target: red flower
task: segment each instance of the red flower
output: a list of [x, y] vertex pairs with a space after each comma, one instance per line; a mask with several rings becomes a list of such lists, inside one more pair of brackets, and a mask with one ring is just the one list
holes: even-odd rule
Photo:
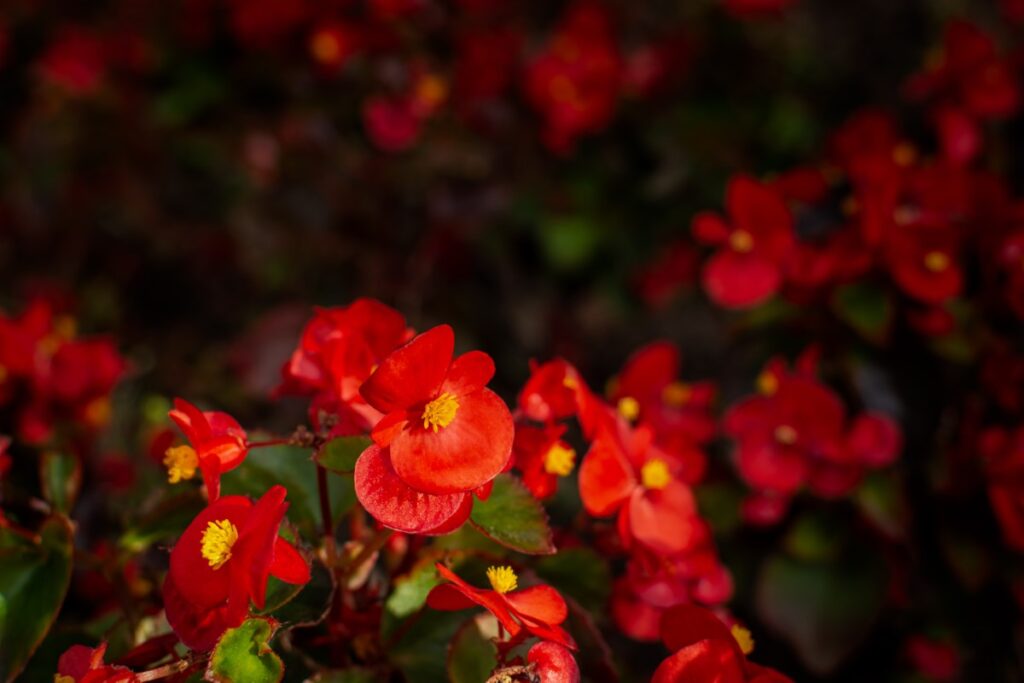
[[172, 550], [169, 570], [163, 590], [167, 619], [183, 642], [192, 649], [205, 650], [213, 646], [225, 629], [239, 626], [249, 613], [251, 602], [261, 609], [264, 605], [267, 582], [270, 575], [290, 584], [304, 584], [310, 580], [310, 572], [305, 560], [293, 546], [277, 534], [288, 506], [285, 487], [275, 485], [254, 504], [245, 496], [228, 496], [217, 499], [193, 520]]
[[732, 223], [728, 223], [717, 214], [703, 213], [696, 216], [693, 222], [693, 232], [698, 241], [719, 248], [706, 264], [703, 273], [703, 285], [710, 298], [719, 305], [730, 308], [748, 308], [764, 302], [780, 289], [782, 278], [782, 263], [793, 246], [794, 238], [792, 217], [782, 198], [775, 190], [748, 177], [740, 175], [731, 180], [726, 191], [726, 207]]
[[427, 604], [434, 609], [450, 611], [482, 606], [492, 613], [507, 633], [513, 642], [532, 636], [575, 650], [576, 646], [571, 636], [560, 626], [567, 618], [568, 611], [566, 603], [556, 590], [546, 585], [538, 585], [516, 590], [518, 578], [510, 567], [491, 567], [486, 571], [493, 590], [476, 588], [468, 584], [443, 565], [437, 564], [438, 571], [449, 583], [436, 586], [428, 595]]
[[308, 44], [310, 55], [322, 71], [326, 74], [337, 74], [361, 48], [362, 36], [357, 27], [348, 23], [337, 21], [323, 23], [315, 27], [310, 36]]
[[74, 26], [67, 26], [58, 31], [54, 40], [40, 59], [39, 72], [44, 79], [59, 86], [72, 94], [85, 95], [95, 92], [101, 84], [107, 70], [103, 40], [86, 28]]
[[616, 428], [603, 428], [599, 430], [580, 468], [579, 479], [580, 494], [585, 508], [592, 516], [605, 516], [618, 513], [618, 527], [624, 542], [628, 544], [635, 540], [659, 554], [680, 553], [700, 542], [707, 532], [706, 524], [700, 519], [691, 489], [684, 481], [682, 462], [653, 444], [653, 432], [644, 425], [632, 430], [622, 420], [617, 420]]
[[[653, 427], [658, 443], [675, 454], [682, 455], [695, 450], [688, 446], [707, 443], [715, 435], [716, 425], [710, 411], [715, 395], [715, 385], [710, 382], [685, 383], [678, 379], [681, 361], [678, 348], [670, 342], [658, 341], [649, 344], [636, 351], [628, 360], [614, 382], [610, 398], [617, 404], [626, 401], [635, 401], [638, 409], [637, 420]], [[703, 470], [703, 463], [697, 463], [694, 468]]]
[[369, 139], [380, 149], [387, 152], [399, 152], [411, 148], [419, 137], [421, 129], [421, 119], [417, 116], [408, 100], [383, 97], [372, 97], [364, 103], [362, 111], [363, 122]]
[[393, 470], [408, 486], [425, 493], [447, 494], [471, 491], [485, 485], [504, 469], [509, 460], [514, 436], [513, 419], [504, 402], [485, 386], [494, 374], [494, 362], [483, 352], [471, 351], [452, 360], [455, 336], [449, 326], [441, 325], [419, 335], [389, 355], [362, 387], [361, 392], [367, 402], [385, 414], [372, 431], [373, 440], [381, 447], [388, 447]]
[[652, 679], [652, 683], [792, 683], [789, 678], [773, 670], [747, 661], [747, 655], [753, 650], [753, 642], [748, 631], [737, 624], [730, 629], [709, 610], [689, 605], [680, 605], [667, 611], [662, 619], [661, 632], [664, 644], [675, 653], [661, 663]]
[[932, 639], [922, 635], [913, 635], [905, 642], [905, 653], [916, 671], [923, 675], [929, 680], [939, 682], [946, 682], [956, 680], [960, 672], [960, 657], [958, 649], [955, 644], [951, 642]]
[[980, 435], [978, 446], [988, 480], [988, 492], [990, 503], [1000, 526], [1004, 541], [1008, 547], [1018, 551], [1024, 551], [1024, 427], [1011, 431], [1001, 428], [989, 428]]
[[583, 381], [575, 367], [563, 359], [555, 359], [542, 364], [530, 363], [531, 373], [518, 398], [518, 409], [528, 418], [535, 421], [547, 423], [567, 418], [576, 414], [579, 406], [579, 395], [585, 388]]
[[413, 335], [403, 316], [397, 311], [376, 300], [363, 298], [345, 307], [318, 309], [304, 329], [298, 346], [282, 369], [283, 382], [275, 393], [313, 396], [309, 419], [319, 428], [319, 413], [324, 411], [339, 418], [334, 433], [346, 435], [363, 433], [380, 419], [381, 413], [367, 404], [359, 392], [360, 387], [387, 355]]
[[535, 673], [539, 678], [538, 683], [580, 683], [580, 674], [578, 666], [570, 650], [562, 645], [551, 641], [541, 641], [532, 646], [527, 654], [527, 661], [535, 666]]
[[914, 298], [929, 304], [939, 304], [959, 294], [963, 286], [963, 275], [957, 260], [957, 240], [952, 230], [925, 226], [902, 225], [890, 230], [886, 239], [884, 257], [894, 280], [901, 289]]
[[8, 451], [11, 442], [10, 438], [0, 435], [0, 479], [8, 471], [11, 465], [12, 461]]
[[551, 497], [556, 493], [559, 479], [569, 476], [574, 468], [576, 459], [576, 451], [560, 437], [566, 432], [566, 426], [553, 424], [542, 428], [519, 424], [516, 429], [513, 451], [515, 465], [523, 474], [523, 483], [535, 497], [541, 500]]
[[544, 118], [544, 142], [554, 152], [564, 154], [571, 151], [578, 137], [604, 129], [613, 116], [619, 93], [622, 74], [621, 58], [612, 31], [612, 22], [603, 6], [592, 2], [578, 2], [570, 7], [547, 47], [526, 68], [524, 88], [528, 99]]
[[762, 395], [747, 398], [730, 408], [723, 421], [724, 432], [737, 441], [737, 465], [744, 480], [759, 493], [759, 500], [771, 504], [762, 518], [770, 519], [785, 509], [784, 500], [806, 484], [821, 497], [843, 496], [858, 484], [866, 467], [879, 467], [891, 463], [901, 449], [902, 441], [898, 427], [887, 417], [875, 414], [860, 414], [847, 432], [844, 406], [836, 394], [813, 377], [813, 362], [804, 355], [799, 371], [788, 373], [778, 360], [770, 363], [757, 382]]
[[106, 665], [103, 662], [108, 643], [104, 642], [95, 648], [91, 648], [81, 645], [75, 645], [71, 647], [61, 655], [58, 661], [57, 674], [54, 678], [55, 683], [135, 683], [139, 680], [132, 671], [122, 666]]
[[177, 398], [169, 415], [185, 435], [191, 445], [173, 447], [167, 450], [164, 460], [171, 483], [193, 478], [197, 468], [201, 471], [210, 502], [217, 501], [220, 491], [220, 475], [237, 467], [244, 461], [248, 451], [247, 434], [234, 418], [223, 412], [203, 412], [189, 402]]

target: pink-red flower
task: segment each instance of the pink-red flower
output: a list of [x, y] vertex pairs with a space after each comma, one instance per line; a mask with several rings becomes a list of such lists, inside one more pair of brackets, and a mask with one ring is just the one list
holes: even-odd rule
[[192, 521], [172, 550], [169, 571], [164, 583], [163, 594], [168, 622], [186, 645], [193, 649], [204, 650], [211, 648], [225, 629], [237, 626], [249, 615], [250, 603], [261, 609], [264, 605], [268, 578], [270, 574], [287, 583], [304, 584], [310, 580], [310, 571], [305, 559], [291, 544], [278, 535], [287, 508], [285, 487], [275, 485], [255, 503], [245, 496], [225, 496], [212, 503]]
[[737, 624], [730, 629], [713, 613], [697, 606], [681, 605], [667, 611], [663, 617], [661, 627], [662, 639], [668, 649], [674, 653], [659, 666], [652, 679], [652, 683], [792, 683], [789, 678], [771, 669], [750, 662], [747, 658], [754, 644], [749, 632]]
[[95, 648], [91, 648], [81, 645], [74, 645], [62, 654], [58, 660], [57, 673], [54, 679], [55, 683], [136, 683], [138, 679], [134, 672], [125, 667], [107, 664], [103, 664], [108, 643], [104, 642]]
[[569, 615], [565, 601], [555, 589], [546, 585], [537, 585], [518, 589], [518, 577], [510, 567], [490, 567], [486, 573], [492, 589], [482, 589], [471, 586], [443, 565], [437, 564], [438, 573], [449, 582], [435, 587], [428, 596], [427, 603], [432, 608], [446, 611], [467, 609], [477, 606], [483, 607], [493, 614], [513, 642], [532, 636], [575, 650], [577, 645], [561, 625]]
[[698, 214], [693, 221], [693, 234], [698, 241], [717, 248], [703, 269], [702, 282], [707, 294], [715, 303], [728, 308], [748, 308], [764, 302], [778, 291], [782, 282], [782, 265], [794, 243], [793, 219], [783, 199], [775, 190], [742, 174], [732, 179], [727, 187], [725, 204], [729, 217], [728, 221], [716, 214], [708, 212]]
[[169, 481], [173, 483], [193, 478], [197, 469], [202, 473], [209, 500], [213, 502], [219, 497], [221, 475], [239, 466], [248, 454], [247, 434], [235, 419], [226, 413], [211, 411], [204, 412], [185, 400], [178, 398], [169, 414], [191, 444], [173, 447], [166, 451], [164, 462], [168, 469]]
[[553, 424], [543, 427], [535, 427], [524, 424], [517, 424], [513, 448], [515, 466], [522, 474], [523, 483], [538, 500], [549, 498], [556, 493], [559, 480], [570, 475], [575, 466], [576, 456], [575, 449], [561, 438], [567, 429], [564, 425]]

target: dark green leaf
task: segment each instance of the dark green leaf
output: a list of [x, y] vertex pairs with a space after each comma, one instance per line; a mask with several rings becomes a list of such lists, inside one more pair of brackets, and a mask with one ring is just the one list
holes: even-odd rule
[[134, 526], [130, 527], [121, 538], [120, 544], [123, 549], [135, 553], [141, 552], [156, 542], [170, 542], [179, 537], [188, 525], [205, 506], [205, 501], [197, 489], [192, 488], [172, 494], [157, 503], [153, 508], [142, 513]]
[[480, 683], [488, 678], [497, 665], [497, 650], [491, 639], [483, 633], [480, 627], [480, 619], [471, 619], [458, 629], [449, 647], [447, 663], [448, 679], [451, 683]]
[[227, 630], [219, 640], [212, 654], [206, 673], [206, 680], [218, 683], [278, 683], [284, 676], [284, 666], [282, 661], [269, 646], [269, 642], [276, 628], [268, 619], [254, 618], [246, 621], [237, 628]]
[[552, 556], [543, 558], [536, 563], [535, 570], [539, 577], [553, 586], [566, 596], [571, 597], [592, 612], [601, 612], [605, 608], [610, 592], [611, 577], [607, 562], [587, 547], [565, 549]]
[[44, 452], [40, 460], [40, 479], [44, 496], [57, 511], [65, 514], [69, 513], [77, 497], [81, 482], [81, 469], [78, 459], [72, 454], [53, 452]]
[[0, 631], [0, 680], [7, 681], [14, 679], [42, 641], [57, 615], [63, 602], [70, 581], [73, 552], [73, 533], [69, 520], [62, 515], [54, 515], [43, 524], [38, 533], [38, 540], [25, 538], [6, 528], [0, 528], [0, 597], [5, 605], [4, 627]]
[[833, 670], [855, 651], [869, 632], [883, 604], [886, 584], [884, 568], [869, 552], [859, 552], [834, 563], [811, 563], [780, 555], [773, 556], [763, 565], [757, 584], [756, 606], [762, 621], [792, 645], [808, 669], [817, 675], [824, 675]]
[[487, 501], [475, 500], [470, 519], [473, 525], [494, 541], [525, 554], [553, 554], [555, 550], [545, 511], [541, 505], [517, 479], [506, 473], [495, 478], [493, 490]]
[[362, 436], [348, 436], [333, 439], [325, 444], [315, 455], [315, 460], [324, 467], [334, 472], [345, 474], [350, 474], [354, 472], [356, 460], [372, 442], [370, 438]]
[[311, 568], [311, 580], [303, 586], [293, 586], [272, 578], [268, 590], [266, 609], [261, 613], [272, 617], [283, 624], [291, 626], [302, 625], [312, 625], [320, 622], [326, 615], [330, 608], [335, 587], [333, 575], [320, 561], [313, 561]]
[[869, 283], [858, 283], [843, 287], [836, 291], [833, 300], [833, 308], [837, 316], [867, 340], [876, 343], [884, 342], [889, 333], [894, 314], [894, 306], [890, 296], [882, 289]]

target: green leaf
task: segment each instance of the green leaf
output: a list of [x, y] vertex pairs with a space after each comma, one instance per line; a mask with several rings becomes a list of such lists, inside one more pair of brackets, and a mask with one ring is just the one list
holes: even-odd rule
[[[317, 481], [316, 466], [308, 449], [290, 446], [274, 446], [251, 450], [242, 465], [235, 470], [225, 474], [222, 480], [223, 495], [234, 494], [248, 495], [256, 499], [277, 483], [287, 488], [289, 505], [288, 517], [309, 538], [319, 538], [320, 514]], [[333, 518], [337, 520], [356, 504], [352, 479], [348, 477], [328, 477], [328, 487]]]
[[188, 525], [205, 506], [205, 501], [197, 489], [192, 488], [179, 492], [172, 493], [157, 503], [153, 508], [142, 513], [121, 537], [120, 544], [123, 549], [133, 553], [139, 553], [155, 543], [172, 540], [181, 535]]
[[206, 673], [206, 680], [218, 683], [278, 683], [284, 676], [284, 664], [268, 645], [276, 627], [269, 619], [255, 618], [246, 621], [237, 628], [229, 629], [222, 635], [213, 652]]
[[260, 613], [272, 617], [279, 622], [291, 626], [307, 626], [317, 624], [325, 618], [330, 608], [335, 586], [333, 574], [319, 561], [313, 561], [311, 568], [311, 580], [303, 586], [295, 586], [287, 584], [272, 577], [268, 586], [266, 608]]
[[555, 553], [551, 532], [543, 507], [529, 492], [522, 483], [510, 475], [504, 474], [495, 479], [492, 492], [487, 501], [475, 500], [470, 520], [473, 525], [491, 539], [505, 546], [526, 554], [542, 555]]
[[578, 547], [565, 549], [552, 556], [543, 558], [536, 563], [535, 570], [539, 577], [592, 612], [601, 613], [607, 604], [611, 588], [611, 577], [607, 562], [593, 551], [587, 548]]
[[68, 514], [72, 508], [77, 497], [81, 482], [81, 469], [78, 459], [72, 454], [47, 451], [43, 453], [40, 459], [40, 479], [44, 496], [58, 512]]
[[70, 582], [73, 552], [73, 532], [69, 520], [62, 515], [54, 515], [44, 522], [36, 538], [26, 538], [7, 528], [0, 528], [0, 597], [5, 605], [3, 622], [5, 626], [0, 629], [0, 681], [13, 681], [42, 641], [58, 614]]
[[401, 670], [408, 683], [436, 683], [447, 679], [447, 649], [451, 640], [459, 627], [466, 619], [466, 614], [462, 612], [446, 612], [427, 609], [415, 619], [397, 642], [390, 647], [389, 654], [389, 661]]
[[430, 591], [442, 581], [434, 564], [438, 557], [430, 556], [422, 559], [406, 574], [395, 579], [392, 591], [385, 603], [385, 611], [382, 623], [382, 638], [387, 640], [401, 621], [415, 613], [423, 607]]
[[866, 637], [879, 614], [885, 597], [886, 580], [884, 567], [868, 552], [850, 552], [846, 558], [833, 563], [812, 563], [777, 554], [764, 563], [757, 584], [756, 604], [759, 615], [764, 624], [792, 645], [808, 670], [819, 676], [827, 675], [852, 654]]
[[481, 630], [481, 619], [476, 618], [468, 621], [457, 631], [449, 647], [447, 663], [448, 680], [452, 683], [480, 683], [488, 678], [497, 665], [497, 649], [490, 637]]
[[544, 253], [548, 261], [556, 270], [567, 271], [577, 270], [585, 265], [593, 258], [602, 240], [602, 228], [586, 216], [572, 215], [570, 216], [551, 216], [538, 225], [538, 237]]
[[320, 465], [334, 472], [342, 474], [350, 474], [354, 472], [356, 461], [363, 451], [373, 443], [369, 437], [359, 436], [347, 436], [333, 439], [325, 444], [316, 454], [314, 458]]
[[894, 307], [891, 297], [882, 289], [869, 283], [857, 283], [840, 288], [836, 291], [832, 303], [836, 315], [867, 340], [876, 343], [882, 343], [887, 339], [894, 315]]

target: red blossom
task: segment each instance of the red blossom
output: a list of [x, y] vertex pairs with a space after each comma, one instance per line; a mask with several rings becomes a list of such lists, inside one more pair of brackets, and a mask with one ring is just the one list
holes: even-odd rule
[[702, 243], [716, 247], [716, 251], [706, 264], [702, 276], [703, 285], [709, 296], [715, 303], [728, 308], [748, 308], [764, 302], [779, 290], [782, 282], [782, 265], [793, 245], [794, 238], [792, 217], [782, 198], [775, 190], [742, 174], [732, 179], [727, 187], [725, 204], [729, 215], [729, 223], [715, 213], [701, 213], [694, 218], [692, 227], [695, 238]]
[[1011, 430], [995, 427], [984, 430], [978, 439], [978, 449], [988, 481], [989, 500], [1001, 529], [1003, 538], [1007, 546], [1018, 551], [1024, 551], [1024, 427]]
[[491, 567], [486, 573], [493, 589], [481, 589], [471, 586], [443, 565], [437, 564], [438, 573], [449, 582], [435, 587], [428, 596], [427, 603], [431, 608], [448, 611], [461, 610], [481, 606], [491, 612], [514, 642], [530, 635], [575, 650], [577, 645], [561, 625], [569, 615], [565, 601], [556, 590], [546, 585], [537, 585], [517, 590], [517, 577], [510, 567]]
[[239, 466], [248, 454], [247, 434], [235, 419], [226, 413], [210, 411], [204, 412], [185, 400], [177, 398], [169, 415], [186, 437], [191, 445], [174, 447], [167, 450], [164, 461], [168, 468], [171, 483], [192, 478], [197, 468], [201, 471], [210, 502], [216, 501], [220, 493], [220, 479], [221, 475]]
[[652, 679], [652, 683], [792, 683], [789, 678], [773, 670], [750, 662], [746, 656], [753, 648], [753, 642], [748, 631], [737, 624], [730, 629], [712, 612], [696, 606], [681, 605], [666, 611], [661, 623], [662, 642], [674, 653], [659, 666]]
[[67, 683], [68, 678], [74, 683], [135, 683], [139, 680], [132, 671], [122, 666], [106, 665], [103, 662], [108, 643], [104, 642], [95, 648], [79, 645], [72, 646], [59, 657], [55, 683]]
[[523, 483], [537, 499], [542, 500], [552, 497], [556, 493], [559, 479], [568, 476], [574, 468], [576, 459], [576, 451], [562, 439], [567, 427], [553, 424], [540, 428], [517, 423], [513, 448], [513, 452], [515, 467], [522, 472]]
[[586, 388], [576, 368], [563, 359], [556, 359], [540, 364], [530, 361], [530, 377], [519, 394], [517, 406], [523, 415], [534, 421], [547, 423], [568, 418], [576, 414], [579, 406], [580, 395]]
[[303, 584], [310, 580], [310, 572], [306, 561], [293, 546], [277, 535], [287, 509], [285, 487], [275, 485], [255, 503], [245, 496], [225, 496], [212, 503], [192, 521], [172, 550], [169, 571], [162, 589], [168, 621], [184, 643], [193, 649], [206, 650], [213, 646], [224, 630], [240, 625], [249, 613], [251, 602], [260, 610], [264, 605], [268, 577], [272, 575], [286, 583]]
[[494, 363], [488, 355], [479, 351], [471, 351], [453, 359], [454, 335], [450, 326], [442, 325], [420, 334], [390, 354], [362, 386], [361, 393], [368, 403], [385, 415], [372, 430], [373, 440], [381, 447], [387, 447], [394, 472], [411, 488], [429, 494], [447, 494], [471, 491], [485, 485], [504, 469], [510, 458], [514, 434], [512, 417], [503, 401], [486, 386], [494, 374]]
[[960, 673], [960, 653], [955, 644], [951, 642], [929, 638], [923, 635], [913, 635], [905, 642], [905, 652], [908, 659], [916, 671], [925, 676], [928, 680], [943, 683], [956, 680]]

